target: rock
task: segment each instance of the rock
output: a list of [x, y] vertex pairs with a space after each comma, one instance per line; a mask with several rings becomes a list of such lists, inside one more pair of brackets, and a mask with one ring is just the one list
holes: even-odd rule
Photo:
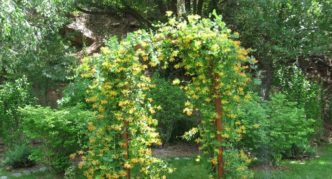
[[47, 170], [47, 167], [41, 167], [41, 169], [40, 167], [38, 171], [40, 172], [43, 172]]
[[17, 172], [19, 173], [12, 173], [12, 176], [17, 177], [21, 177], [22, 175], [22, 173], [21, 173]]
[[27, 175], [29, 175], [33, 172], [29, 170], [26, 170], [22, 172], [24, 173], [22, 174]]

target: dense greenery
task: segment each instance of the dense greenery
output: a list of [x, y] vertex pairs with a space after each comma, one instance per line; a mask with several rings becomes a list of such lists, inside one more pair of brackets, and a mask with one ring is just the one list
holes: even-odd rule
[[32, 152], [32, 151], [31, 147], [30, 147], [25, 144], [16, 144], [13, 148], [5, 153], [4, 165], [10, 167], [15, 168], [30, 167], [34, 165], [35, 163], [35, 161], [29, 158]]
[[[36, 69], [44, 72], [37, 75], [47, 75], [51, 73], [48, 68], [52, 68], [51, 71], [55, 70], [60, 67], [54, 66], [54, 58], [58, 59], [67, 60], [62, 56], [65, 56], [66, 51], [61, 49], [65, 48], [59, 35], [59, 29], [63, 26], [66, 21], [66, 15], [69, 11], [71, 1], [54, 1], [56, 0], [41, 1], [35, 0], [31, 1], [25, 0], [21, 1], [11, 0], [4, 0], [0, 6], [0, 34], [1, 46], [0, 59], [1, 78], [14, 78], [22, 74], [27, 74], [27, 71], [34, 73]], [[58, 79], [62, 73], [52, 76]], [[66, 62], [64, 62], [55, 62], [61, 65]], [[66, 68], [69, 66], [65, 63]], [[48, 64], [46, 66], [42, 64]]]
[[280, 162], [282, 158], [298, 158], [304, 155], [311, 154], [313, 150], [310, 146], [310, 142], [315, 130], [315, 120], [305, 116], [304, 109], [297, 106], [297, 103], [289, 101], [284, 94], [278, 93], [272, 96], [270, 102], [264, 102], [258, 97], [251, 101], [241, 105], [241, 112], [239, 116], [240, 120], [247, 128], [246, 133], [240, 144], [245, 148], [253, 153], [258, 158], [259, 162], [272, 163], [276, 163]]
[[[263, 164], [265, 166], [285, 164], [292, 170], [302, 172], [305, 167], [294, 167], [281, 159], [301, 159], [315, 155], [314, 146], [329, 140], [332, 129], [332, 85], [331, 80], [332, 0], [324, 0], [132, 0], [1, 0], [0, 7], [0, 141], [4, 143], [4, 164], [15, 168], [43, 164], [68, 177], [106, 178], [133, 177], [173, 178], [190, 177], [217, 177], [216, 172], [220, 164], [224, 164], [225, 178], [249, 178], [253, 175], [249, 167]], [[190, 139], [191, 144], [196, 142], [202, 154], [191, 161], [164, 161], [152, 155], [152, 149], [161, 144], [168, 144], [183, 139]], [[326, 161], [322, 159], [323, 163], [314, 161], [309, 165], [328, 177], [321, 169]], [[272, 172], [272, 177], [298, 177], [290, 172]], [[85, 45], [91, 45], [98, 54], [84, 56]], [[129, 29], [135, 29], [135, 32], [116, 38], [111, 36], [115, 34], [126, 34]], [[256, 178], [265, 177], [270, 174], [256, 172]], [[198, 171], [182, 168], [187, 163]], [[97, 19], [103, 19], [106, 23], [93, 22]], [[182, 169], [172, 173], [173, 167]], [[224, 17], [216, 16], [215, 11]]]
[[19, 107], [22, 107], [28, 104], [32, 104], [34, 100], [31, 94], [31, 89], [29, 84], [26, 78], [21, 78], [23, 79], [18, 79], [13, 82], [7, 82], [1, 85], [0, 86], [0, 128], [1, 128], [0, 132], [0, 136], [3, 140], [6, 146], [10, 148], [14, 147], [16, 143], [17, 144], [22, 144], [24, 140], [24, 137], [22, 133], [22, 119], [21, 115], [18, 110]]
[[94, 113], [82, 110], [78, 107], [67, 108], [60, 110], [53, 110], [49, 108], [26, 106], [25, 108], [21, 108], [20, 111], [23, 117], [23, 130], [28, 140], [40, 141], [41, 144], [33, 148], [30, 158], [50, 166], [57, 172], [63, 172], [71, 163], [68, 156], [83, 148], [82, 147], [86, 144], [88, 139], [87, 136], [88, 131], [87, 127], [89, 123], [95, 119]]
[[177, 86], [173, 86], [171, 82], [156, 76], [152, 78], [152, 82], [155, 86], [148, 95], [153, 100], [152, 104], [158, 106], [160, 105], [161, 109], [155, 112], [154, 118], [158, 120], [158, 131], [162, 140], [163, 144], [167, 144], [171, 139], [174, 140], [179, 139], [184, 133], [190, 129], [199, 122], [193, 117], [189, 117], [184, 114], [183, 111], [185, 105], [186, 99], [185, 93]]

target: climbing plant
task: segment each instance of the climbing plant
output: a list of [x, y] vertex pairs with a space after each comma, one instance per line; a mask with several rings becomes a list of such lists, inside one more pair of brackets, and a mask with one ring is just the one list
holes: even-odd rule
[[233, 33], [228, 29], [220, 16], [215, 15], [209, 19], [203, 19], [198, 16], [188, 16], [187, 20], [178, 20], [169, 13], [169, 22], [155, 26], [158, 30], [149, 32], [140, 30], [130, 34], [119, 42], [114, 38], [110, 39], [98, 55], [86, 58], [81, 66], [82, 76], [93, 79], [89, 89], [91, 96], [86, 100], [93, 103], [93, 107], [99, 111], [99, 120], [89, 124], [88, 128], [91, 132], [88, 150], [79, 166], [85, 168], [85, 175], [89, 178], [100, 176], [110, 178], [129, 177], [132, 171], [141, 170], [134, 175], [150, 176], [154, 178], [162, 177], [162, 170], [168, 168], [163, 162], [151, 156], [150, 145], [161, 143], [155, 130], [156, 120], [150, 116], [158, 110], [163, 110], [158, 106], [151, 106], [153, 99], [147, 98], [146, 95], [153, 86], [149, 80], [154, 68], [165, 69], [171, 66], [177, 69], [182, 69], [186, 72], [183, 78], [174, 80], [172, 84], [181, 86], [188, 98], [183, 112], [190, 116], [194, 114], [200, 116], [201, 122], [198, 128], [190, 132], [199, 132], [199, 137], [196, 141], [201, 144], [200, 149], [203, 155], [196, 160], [208, 161], [216, 172], [215, 177], [221, 178], [225, 175], [229, 177], [246, 178], [252, 174], [246, 169], [251, 158], [243, 151], [239, 151], [234, 145], [241, 139], [241, 135], [246, 132], [246, 128], [236, 121], [237, 105], [241, 100], [250, 100], [250, 95], [245, 95], [245, 89], [250, 80], [245, 72], [250, 66], [255, 64], [255, 59], [248, 57], [248, 51], [240, 46], [240, 42], [236, 40], [238, 33]]

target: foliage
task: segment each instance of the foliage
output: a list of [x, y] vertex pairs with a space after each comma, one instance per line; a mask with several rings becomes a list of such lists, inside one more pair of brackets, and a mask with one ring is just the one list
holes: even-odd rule
[[272, 160], [268, 153], [270, 148], [270, 142], [274, 142], [274, 140], [268, 138], [268, 133], [273, 132], [271, 128], [273, 128], [272, 123], [273, 123], [269, 118], [267, 110], [269, 107], [261, 98], [253, 94], [252, 100], [240, 104], [239, 106], [238, 121], [234, 124], [238, 125], [242, 125], [246, 127], [246, 132], [243, 136], [239, 144], [241, 149], [242, 148], [250, 152], [253, 156], [258, 157], [259, 160], [263, 160], [268, 161]]
[[[296, 158], [302, 155], [312, 152], [312, 149], [310, 145], [310, 139], [313, 135], [315, 131], [314, 128], [315, 120], [306, 117], [304, 109], [298, 107], [297, 103], [289, 101], [284, 94], [276, 93], [271, 97], [271, 101], [266, 102], [262, 102], [260, 98], [256, 97], [253, 101], [241, 104], [241, 112], [239, 115], [240, 121], [248, 129], [242, 140], [241, 145], [255, 155], [263, 162], [279, 163], [281, 158]], [[262, 106], [266, 104], [266, 107]]]
[[89, 122], [95, 119], [94, 113], [88, 111], [84, 111], [77, 107], [66, 108], [61, 110], [55, 110], [45, 107], [40, 107], [26, 106], [25, 108], [21, 108], [20, 111], [23, 117], [23, 124], [24, 132], [29, 140], [41, 140], [42, 142], [40, 146], [34, 147], [31, 158], [50, 166], [57, 172], [63, 172], [70, 164], [69, 155], [74, 153], [82, 148], [87, 142], [87, 126]]
[[[43, 53], [43, 50], [40, 45], [45, 45], [43, 39], [53, 37], [64, 24], [66, 22], [66, 18], [65, 14], [70, 10], [72, 1], [66, 1], [50, 0], [45, 1], [33, 0], [25, 0], [21, 1], [15, 0], [4, 0], [0, 5], [0, 41], [2, 42], [0, 45], [1, 49], [0, 56], [0, 74], [2, 77], [11, 78], [12, 75], [17, 76], [17, 70], [26, 66], [25, 60], [26, 55], [37, 57], [39, 53]], [[39, 59], [35, 65], [43, 61]], [[48, 43], [52, 42], [59, 43], [55, 41], [49, 41]]]
[[249, 170], [247, 166], [252, 162], [252, 159], [248, 156], [246, 152], [242, 150], [232, 149], [230, 150], [225, 150], [224, 155], [225, 167], [226, 171], [225, 169], [226, 174], [227, 174], [225, 178], [231, 178], [229, 179], [236, 178], [251, 178], [253, 175], [252, 171]]
[[6, 166], [10, 166], [14, 168], [29, 167], [35, 164], [35, 163], [33, 160], [29, 159], [29, 157], [31, 153], [31, 148], [24, 144], [19, 144], [21, 145], [16, 145], [10, 150], [5, 153], [5, 156], [4, 163]]
[[156, 86], [149, 92], [148, 96], [153, 100], [152, 104], [156, 106], [160, 105], [160, 110], [156, 111], [153, 117], [158, 120], [158, 131], [161, 137], [163, 144], [168, 143], [171, 139], [176, 137], [175, 135], [181, 136], [186, 131], [192, 128], [195, 123], [194, 118], [186, 116], [183, 112], [184, 106], [186, 99], [184, 92], [177, 86], [172, 85], [171, 83], [165, 79], [155, 76], [152, 79], [152, 83]]
[[[159, 25], [157, 32], [151, 33], [141, 30], [129, 34], [119, 43], [113, 38], [107, 42], [107, 47], [101, 49], [103, 53], [92, 58], [86, 58], [81, 68], [83, 72], [82, 76], [94, 79], [91, 85], [91, 97], [87, 100], [94, 103], [94, 107], [99, 111], [100, 120], [89, 126], [94, 135], [90, 135], [89, 152], [83, 162], [87, 167], [86, 176], [107, 176], [111, 170], [113, 175], [122, 176], [127, 174], [120, 168], [130, 168], [141, 160], [148, 161], [150, 155], [137, 155], [141, 152], [150, 150], [146, 148], [153, 143], [159, 142], [155, 139], [156, 134], [152, 128], [147, 125], [155, 125], [155, 121], [149, 116], [157, 111], [145, 97], [151, 86], [150, 78], [144, 75], [144, 71], [149, 68], [157, 67], [165, 69], [171, 62], [175, 62], [175, 69], [184, 68], [190, 81], [175, 79], [172, 84], [181, 84], [188, 98], [183, 111], [190, 116], [196, 111], [200, 112], [202, 121], [199, 127], [200, 137], [197, 141], [201, 143], [201, 149], [212, 165], [217, 165], [217, 156], [221, 145], [230, 150], [234, 149], [234, 145], [245, 131], [244, 125], [235, 126], [236, 110], [236, 104], [240, 102], [241, 95], [249, 100], [251, 96], [245, 96], [244, 88], [250, 80], [244, 72], [250, 65], [255, 63], [255, 59], [249, 58], [247, 50], [240, 47], [240, 42], [234, 40], [238, 35], [227, 29], [219, 16], [214, 16], [214, 21], [207, 19], [202, 19], [198, 16], [189, 16], [187, 21], [178, 21], [174, 18], [170, 18], [168, 23]], [[214, 123], [216, 116], [214, 104], [220, 93], [223, 105], [225, 131], [222, 135], [225, 141], [221, 144], [217, 139], [216, 129]], [[121, 134], [128, 129], [131, 138], [129, 142], [131, 159], [127, 160], [123, 146], [126, 141], [120, 138]], [[144, 167], [152, 163], [143, 163], [142, 173], [148, 174]], [[104, 146], [114, 146], [105, 151]], [[245, 170], [240, 175], [246, 176]]]
[[311, 55], [317, 55], [330, 53], [331, 29], [331, 19], [329, 16], [331, 9], [332, 1], [318, 0], [306, 0], [302, 1], [282, 0], [260, 0], [253, 2], [249, 0], [238, 0], [238, 5], [234, 7], [237, 13], [227, 14], [228, 19], [233, 22], [241, 33], [241, 39], [248, 45], [258, 50], [255, 52], [256, 56], [265, 60], [270, 60], [266, 57], [272, 57], [272, 60], [279, 61], [294, 60], [298, 57], [307, 57]]
[[73, 82], [69, 83], [63, 91], [63, 95], [62, 99], [59, 100], [58, 103], [61, 108], [68, 107], [76, 106], [77, 104], [81, 104], [86, 109], [91, 109], [91, 106], [84, 100], [88, 97], [87, 92], [89, 85], [89, 80], [79, 78], [78, 76]]
[[294, 102], [287, 101], [286, 97], [281, 94], [275, 94], [271, 99], [269, 104], [270, 108], [269, 111], [271, 122], [270, 124], [272, 129], [268, 134], [269, 138], [275, 142], [270, 146], [272, 150], [284, 155], [287, 157], [294, 157], [299, 153], [306, 152], [310, 147], [310, 138], [314, 132], [314, 128], [313, 128], [315, 121], [309, 118], [307, 119], [303, 108], [297, 108], [297, 104]]
[[282, 88], [283, 92], [287, 97], [288, 100], [292, 101], [297, 102], [298, 108], [304, 108], [305, 112], [307, 118], [311, 118], [320, 121], [322, 116], [321, 115], [322, 108], [321, 93], [322, 93], [320, 85], [309, 80], [305, 75], [299, 68], [294, 65], [289, 67], [280, 67], [276, 75], [278, 87]]
[[32, 104], [34, 101], [30, 93], [30, 86], [25, 77], [15, 80], [15, 82], [7, 82], [1, 85], [0, 86], [0, 136], [4, 141], [5, 145], [10, 148], [14, 147], [16, 143], [17, 144], [23, 143], [24, 139], [22, 133], [22, 122], [20, 113], [18, 111], [18, 107], [23, 107], [28, 104]]
[[225, 4], [223, 14], [227, 23], [235, 29], [240, 32], [242, 41], [245, 47], [249, 47], [255, 49], [253, 54], [260, 62], [260, 68], [263, 81], [261, 88], [261, 94], [267, 99], [274, 84], [273, 78], [275, 66], [282, 66], [286, 67], [295, 62], [310, 60], [316, 56], [320, 56], [331, 55], [331, 51], [330, 44], [332, 35], [331, 15], [332, 4], [330, 0], [305, 0], [301, 1], [297, 0], [258, 0], [254, 1], [248, 0], [237, 0]]
[[[85, 175], [89, 178], [96, 176], [118, 177], [127, 175], [126, 170], [139, 166], [141, 176], [152, 176], [159, 177], [159, 170], [164, 168], [159, 160], [151, 156], [151, 150], [147, 147], [153, 144], [161, 144], [158, 138], [158, 134], [152, 126], [157, 124], [156, 120], [152, 118], [150, 114], [155, 113], [156, 109], [150, 103], [146, 96], [145, 92], [151, 87], [150, 78], [143, 74], [143, 67], [138, 58], [134, 58], [130, 52], [125, 49], [130, 47], [133, 34], [130, 35], [119, 44], [115, 38], [111, 39], [107, 42], [108, 48], [102, 48], [103, 54], [92, 58], [86, 58], [84, 63], [81, 67], [84, 72], [81, 76], [88, 77], [95, 77], [89, 90], [91, 97], [86, 99], [93, 104], [93, 108], [99, 111], [98, 120], [89, 124], [90, 137], [88, 147], [88, 152], [83, 159], [80, 166], [86, 168]], [[130, 135], [129, 145], [123, 136], [127, 130]], [[126, 146], [130, 148], [128, 152]], [[130, 159], [125, 158], [129, 155]]]

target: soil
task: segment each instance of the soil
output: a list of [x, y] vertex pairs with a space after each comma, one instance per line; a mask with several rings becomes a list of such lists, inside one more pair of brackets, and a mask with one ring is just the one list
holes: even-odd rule
[[153, 155], [159, 158], [181, 157], [193, 157], [198, 155], [199, 153], [198, 147], [197, 145], [183, 142], [176, 142], [178, 143], [166, 145], [161, 148], [157, 148], [153, 149]]

